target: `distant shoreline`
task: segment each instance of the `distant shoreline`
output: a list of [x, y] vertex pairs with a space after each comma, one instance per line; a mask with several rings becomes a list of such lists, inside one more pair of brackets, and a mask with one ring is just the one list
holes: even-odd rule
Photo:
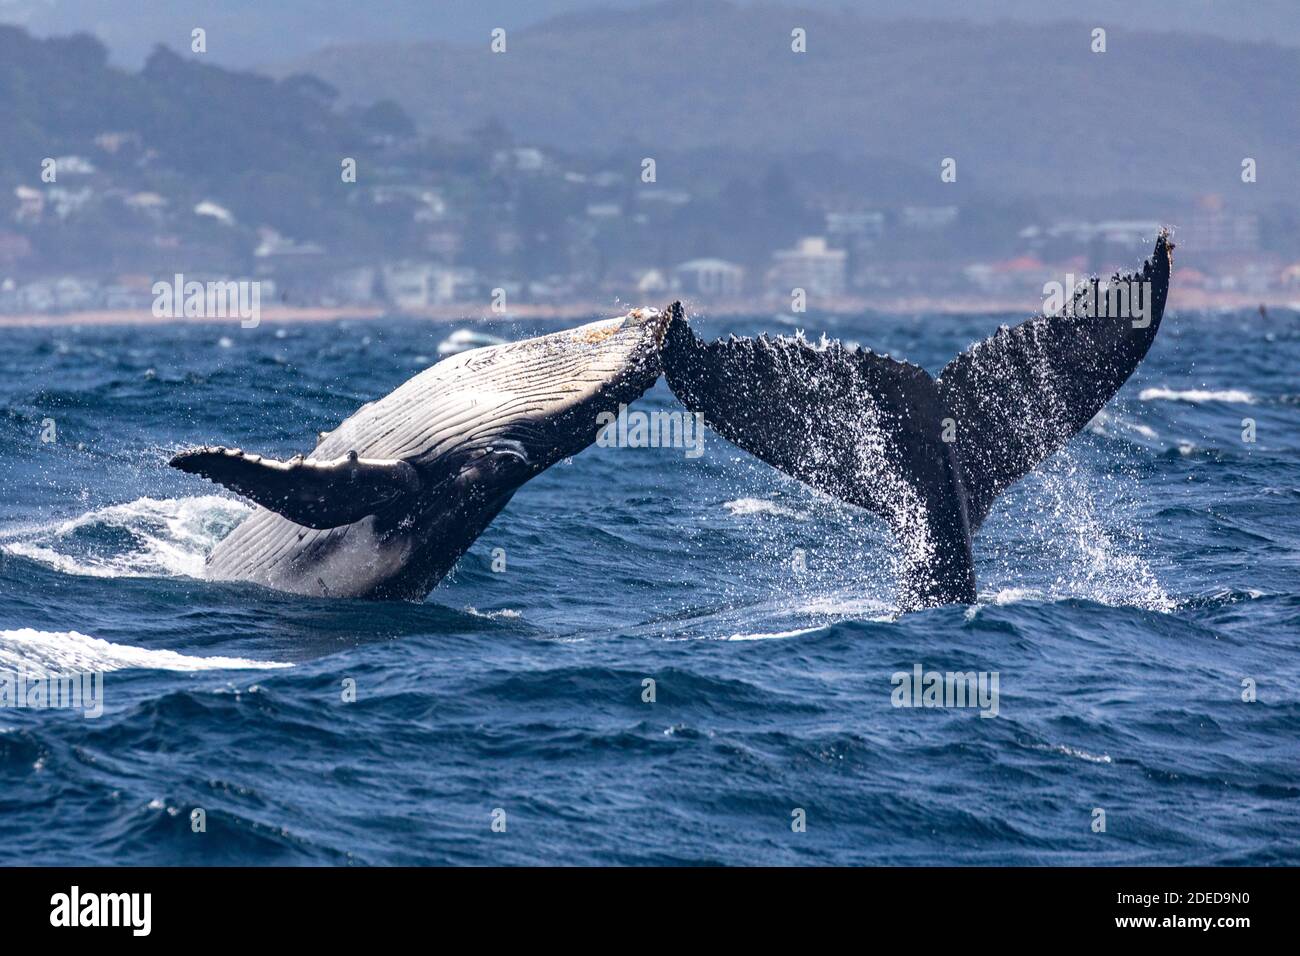
[[[633, 306], [586, 301], [563, 305], [516, 305], [504, 314], [493, 313], [489, 308], [460, 303], [398, 311], [376, 306], [320, 307], [274, 307], [263, 310], [259, 324], [364, 320], [387, 318], [423, 320], [443, 324], [530, 319], [584, 320], [621, 315]], [[1042, 304], [1028, 298], [997, 298], [973, 296], [914, 297], [833, 300], [809, 309], [809, 318], [821, 314], [849, 315], [867, 312], [947, 314], [959, 315], [987, 313], [1037, 314]], [[239, 319], [155, 317], [149, 310], [93, 310], [78, 312], [41, 314], [0, 314], [0, 328], [58, 328], [80, 326], [135, 325], [150, 326], [180, 323], [225, 323], [240, 329]], [[1292, 294], [1277, 291], [1259, 295], [1240, 293], [1211, 293], [1200, 290], [1179, 290], [1175, 283], [1169, 308], [1182, 310], [1280, 308], [1300, 310], [1300, 289]], [[757, 299], [702, 303], [683, 296], [689, 313], [712, 317], [767, 315], [785, 311], [772, 301]], [[648, 298], [644, 305], [665, 305], [674, 298], [671, 294]]]

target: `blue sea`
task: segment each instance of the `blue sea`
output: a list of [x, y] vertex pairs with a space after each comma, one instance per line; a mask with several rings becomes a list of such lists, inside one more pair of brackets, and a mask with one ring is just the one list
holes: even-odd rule
[[[0, 363], [0, 671], [103, 671], [103, 715], [38, 708], [0, 710], [0, 864], [546, 864], [1300, 864], [1300, 314], [1171, 312], [1149, 357], [1120, 395], [1072, 444], [999, 500], [976, 542], [979, 603], [894, 616], [894, 548], [872, 517], [815, 494], [707, 432], [699, 458], [673, 448], [590, 448], [528, 484], [424, 603], [313, 600], [200, 579], [205, 553], [250, 510], [237, 496], [165, 466], [179, 446], [213, 442], [284, 457], [313, 447], [315, 435], [434, 362], [450, 326], [411, 320], [6, 329]], [[847, 319], [807, 314], [797, 324], [939, 369], [964, 346], [1023, 316], [863, 315]], [[997, 675], [996, 717], [985, 707], [896, 707], [894, 674], [932, 671]], [[789, 316], [720, 321], [696, 319], [702, 333], [794, 331]], [[514, 338], [562, 327], [558, 323], [500, 322], [478, 328]], [[662, 381], [636, 408], [679, 408]]]

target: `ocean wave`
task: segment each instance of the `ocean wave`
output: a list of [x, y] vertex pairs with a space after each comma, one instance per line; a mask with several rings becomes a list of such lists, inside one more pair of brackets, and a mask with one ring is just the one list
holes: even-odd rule
[[897, 615], [896, 606], [892, 600], [883, 600], [869, 596], [839, 593], [814, 597], [789, 608], [790, 613], [824, 618], [822, 626], [846, 620], [858, 620], [873, 623], [893, 622]]
[[1143, 401], [1164, 400], [1186, 402], [1196, 404], [1215, 402], [1239, 404], [1253, 404], [1257, 401], [1252, 394], [1244, 390], [1234, 389], [1207, 390], [1199, 389], [1176, 390], [1166, 387], [1152, 387], [1141, 390], [1138, 398]]
[[235, 669], [268, 669], [292, 667], [287, 663], [253, 660], [235, 657], [198, 657], [167, 650], [146, 648], [113, 643], [73, 631], [54, 632], [22, 628], [11, 630], [0, 630], [0, 670], [39, 674], [65, 674], [140, 669], [187, 672]]
[[201, 578], [207, 554], [220, 539], [252, 509], [231, 498], [209, 495], [174, 499], [141, 498], [128, 503], [95, 509], [51, 527], [19, 527], [0, 533], [0, 551], [10, 555], [27, 558], [64, 573], [98, 577], [186, 577]]
[[1011, 588], [1004, 588], [992, 595], [991, 603], [1000, 606], [1005, 606], [1030, 601], [1041, 601], [1044, 596], [1042, 592], [1035, 589], [1013, 587]]

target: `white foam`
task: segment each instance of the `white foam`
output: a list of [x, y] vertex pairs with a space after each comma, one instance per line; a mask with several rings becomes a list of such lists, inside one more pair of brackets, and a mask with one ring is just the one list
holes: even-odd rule
[[492, 611], [483, 612], [472, 606], [466, 606], [464, 611], [472, 616], [489, 619], [517, 619], [522, 617], [522, 613], [514, 609], [503, 609]]
[[1000, 589], [993, 597], [992, 603], [999, 606], [1005, 606], [1030, 601], [1041, 601], [1044, 596], [1042, 592], [1034, 589], [1016, 587]]
[[1145, 401], [1159, 400], [1180, 401], [1198, 404], [1210, 402], [1218, 402], [1242, 404], [1255, 404], [1255, 397], [1247, 391], [1236, 389], [1207, 390], [1201, 389], [1176, 390], [1165, 387], [1144, 388], [1139, 395], [1140, 400]]
[[1149, 440], [1155, 440], [1159, 437], [1157, 432], [1149, 426], [1136, 422], [1132, 422], [1121, 416], [1106, 409], [1101, 409], [1088, 425], [1090, 433], [1108, 437], [1118, 432], [1131, 432]]
[[[252, 509], [231, 498], [209, 495], [175, 499], [141, 498], [128, 503], [93, 510], [53, 526], [12, 528], [0, 534], [0, 550], [12, 555], [26, 557], [65, 573], [99, 577], [202, 577], [205, 558], [217, 540]], [[122, 549], [109, 553], [96, 550], [85, 539], [101, 529], [129, 533]]]
[[1044, 750], [1061, 754], [1094, 763], [1109, 764], [1113, 762], [1111, 757], [1106, 754], [1097, 755], [1065, 744], [1058, 744], [1053, 747], [1037, 746], [1036, 749]]
[[824, 626], [816, 626], [784, 631], [765, 633], [739, 633], [730, 635], [726, 640], [733, 641], [751, 641], [790, 638], [822, 630]]
[[896, 612], [892, 602], [864, 596], [851, 596], [843, 593], [815, 597], [800, 604], [790, 610], [794, 613], [824, 618], [827, 624], [843, 620], [866, 620], [874, 622], [887, 622], [895, 620]]
[[0, 670], [42, 674], [62, 674], [110, 671], [133, 668], [187, 672], [234, 669], [268, 669], [292, 667], [287, 663], [230, 657], [196, 657], [168, 650], [158, 650], [113, 643], [74, 631], [54, 632], [22, 628], [14, 630], [0, 630]]
[[734, 516], [746, 516], [758, 514], [772, 514], [786, 517], [803, 518], [798, 512], [777, 502], [765, 499], [746, 497], [724, 502], [723, 507]]

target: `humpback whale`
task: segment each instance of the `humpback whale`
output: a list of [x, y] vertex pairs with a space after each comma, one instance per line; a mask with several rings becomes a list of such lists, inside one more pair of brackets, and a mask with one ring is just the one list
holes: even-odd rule
[[1068, 441], [1113, 397], [1146, 355], [1161, 324], [1171, 271], [1173, 245], [1163, 231], [1140, 273], [1113, 277], [1108, 288], [1136, 290], [1128, 308], [1098, 310], [1100, 280], [1086, 282], [1055, 315], [1041, 314], [967, 348], [934, 377], [915, 364], [835, 342], [814, 346], [801, 338], [736, 338], [706, 343], [693, 334], [679, 303], [673, 304], [661, 358], [673, 394], [721, 436], [787, 474], [884, 519], [901, 548], [900, 611], [977, 600], [971, 541], [999, 494]]
[[281, 461], [222, 446], [181, 450], [169, 464], [219, 483], [256, 503], [256, 509], [212, 550], [204, 570], [208, 579], [249, 581], [284, 591], [313, 596], [421, 599], [437, 584], [526, 481], [591, 444], [598, 437], [598, 417], [640, 397], [660, 376], [659, 352], [668, 320], [668, 313], [647, 309], [524, 341], [468, 350], [435, 364], [379, 400], [362, 406], [330, 433], [323, 433], [311, 454]]

